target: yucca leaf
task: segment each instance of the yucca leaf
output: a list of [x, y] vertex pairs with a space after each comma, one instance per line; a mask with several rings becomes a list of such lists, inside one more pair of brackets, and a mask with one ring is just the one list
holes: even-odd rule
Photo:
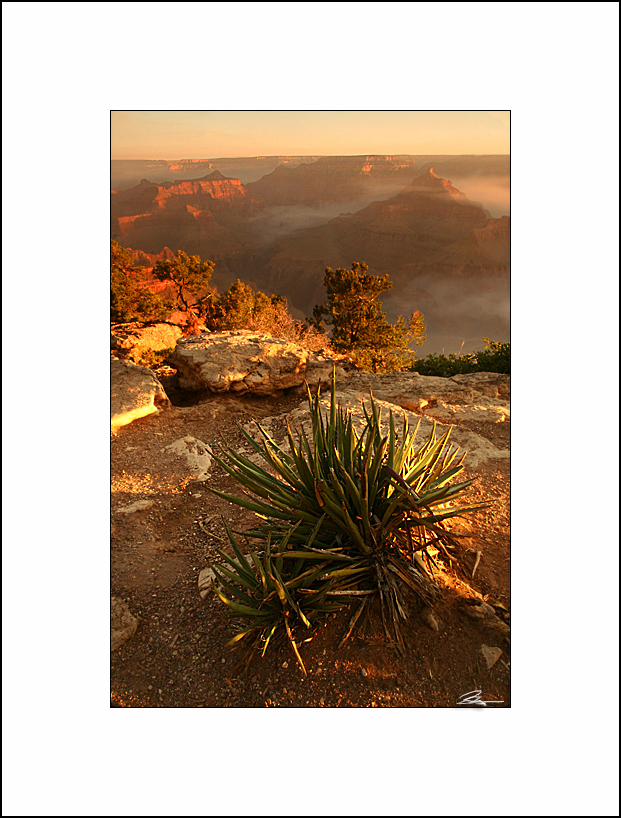
[[236, 613], [248, 616], [265, 617], [266, 613], [257, 608], [233, 602], [223, 595], [219, 590], [215, 584], [214, 586], [214, 590], [223, 603], [229, 607]]
[[235, 573], [220, 565], [211, 569], [218, 572], [217, 576], [222, 583], [225, 584], [229, 591], [237, 595], [250, 605], [254, 600], [243, 591], [231, 588], [220, 575], [221, 574], [232, 581], [241, 585], [252, 592], [256, 591], [258, 587], [258, 583], [256, 581], [253, 583], [248, 582], [244, 577], [237, 573]]
[[368, 572], [369, 568], [368, 566], [356, 567], [338, 569], [330, 571], [324, 574], [322, 578], [335, 578], [349, 576], [362, 573], [364, 572]]
[[270, 517], [275, 517], [284, 520], [289, 520], [292, 515], [281, 512], [266, 504], [261, 504], [211, 488], [207, 488], [210, 492], [230, 502], [248, 509]]

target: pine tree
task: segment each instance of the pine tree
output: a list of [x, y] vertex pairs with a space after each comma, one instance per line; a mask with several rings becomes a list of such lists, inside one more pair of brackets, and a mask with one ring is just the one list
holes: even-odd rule
[[153, 275], [159, 280], [172, 282], [176, 289], [176, 307], [180, 310], [187, 313], [190, 328], [200, 326], [200, 320], [208, 313], [213, 293], [208, 289], [214, 267], [214, 261], [202, 261], [199, 255], [189, 256], [183, 251], [179, 250], [175, 258], [158, 261], [153, 271]]
[[328, 267], [325, 272], [324, 283], [327, 296], [327, 304], [314, 307], [312, 325], [321, 332], [323, 319], [332, 327], [332, 345], [336, 351], [349, 355], [360, 368], [377, 372], [393, 371], [409, 365], [414, 361], [415, 353], [409, 346], [412, 341], [419, 346], [425, 339], [424, 318], [420, 312], [413, 313], [407, 324], [401, 316], [395, 325], [387, 322], [378, 296], [393, 287], [388, 275], [378, 276], [368, 273], [368, 266], [363, 262], [353, 262], [351, 269], [339, 268], [335, 271]]

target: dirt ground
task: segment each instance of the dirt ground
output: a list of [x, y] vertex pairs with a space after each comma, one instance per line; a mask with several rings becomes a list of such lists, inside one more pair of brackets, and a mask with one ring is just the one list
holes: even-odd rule
[[[305, 677], [288, 642], [271, 644], [264, 658], [252, 653], [249, 666], [243, 667], [248, 653], [240, 646], [224, 647], [239, 628], [212, 591], [203, 601], [198, 590], [197, 575], [211, 560], [218, 561], [217, 547], [227, 549], [223, 519], [235, 530], [243, 530], [255, 522], [252, 514], [209, 493], [207, 485], [239, 495], [238, 485], [214, 462], [205, 483], [189, 477], [185, 463], [165, 447], [189, 434], [208, 444], [241, 445], [242, 438], [236, 424], [282, 413], [305, 403], [299, 392], [274, 398], [203, 395], [190, 399], [172, 393], [173, 408], [122, 427], [111, 440], [111, 595], [124, 600], [139, 622], [135, 635], [111, 654], [111, 707], [457, 707], [461, 696], [479, 690], [481, 700], [499, 702], [491, 707], [510, 707], [510, 640], [498, 622], [510, 622], [509, 459], [487, 461], [476, 468], [477, 481], [470, 487], [468, 498], [491, 501], [491, 507], [454, 527], [462, 536], [455, 560], [440, 562], [437, 578], [443, 592], [433, 611], [440, 626], [436, 632], [415, 612], [404, 627], [407, 649], [403, 656], [386, 641], [377, 607], [371, 605], [357, 632], [338, 648], [354, 609], [347, 607], [324, 621], [310, 637], [298, 632], [299, 649], [309, 675]], [[510, 423], [462, 423], [499, 447], [509, 449]], [[494, 625], [467, 615], [464, 599], [478, 597], [497, 607]], [[499, 660], [489, 669], [481, 650], [482, 645], [503, 650]], [[152, 507], [126, 515], [117, 511], [139, 500], [153, 500]]]

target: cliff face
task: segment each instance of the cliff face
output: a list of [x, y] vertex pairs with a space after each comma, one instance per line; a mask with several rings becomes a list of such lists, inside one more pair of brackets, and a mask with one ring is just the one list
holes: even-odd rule
[[272, 173], [253, 183], [249, 184], [248, 188], [252, 195], [263, 200], [266, 206], [327, 203], [351, 200], [367, 195], [373, 191], [383, 196], [395, 193], [410, 182], [417, 169], [416, 160], [388, 156], [356, 156], [352, 157], [321, 157], [317, 162], [292, 168], [281, 164]]
[[172, 202], [199, 207], [203, 205], [211, 205], [215, 199], [219, 204], [236, 199], [247, 197], [247, 192], [239, 179], [229, 179], [223, 176], [216, 170], [214, 173], [201, 179], [182, 181], [178, 181], [170, 185], [159, 186], [153, 203], [162, 209]]
[[241, 244], [232, 231], [258, 208], [238, 179], [228, 179], [215, 170], [211, 175], [198, 179], [156, 185], [144, 180], [132, 189], [113, 193], [111, 199], [111, 236], [121, 244], [151, 253], [157, 253], [166, 245], [205, 255], [233, 251]]

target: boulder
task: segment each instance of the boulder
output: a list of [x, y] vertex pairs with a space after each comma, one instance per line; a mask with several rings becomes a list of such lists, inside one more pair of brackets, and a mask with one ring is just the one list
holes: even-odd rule
[[349, 360], [328, 350], [312, 351], [297, 343], [260, 332], [247, 330], [234, 330], [215, 333], [207, 333], [179, 338], [174, 352], [169, 357], [170, 362], [178, 369], [180, 388], [188, 390], [208, 390], [215, 393], [231, 391], [239, 393], [248, 392], [266, 395], [280, 394], [282, 390], [301, 385], [306, 381], [312, 386], [329, 383], [335, 365], [338, 381], [346, 377], [343, 367]]
[[158, 323], [146, 326], [138, 323], [126, 323], [111, 326], [111, 348], [118, 357], [129, 359], [139, 364], [152, 362], [154, 354], [163, 352], [167, 350], [174, 350], [177, 340], [182, 334], [181, 327], [168, 323]]
[[170, 402], [158, 379], [150, 369], [135, 364], [131, 362], [111, 359], [111, 427], [113, 434], [122, 426], [126, 425], [139, 418], [156, 413], [163, 409], [170, 407]]

